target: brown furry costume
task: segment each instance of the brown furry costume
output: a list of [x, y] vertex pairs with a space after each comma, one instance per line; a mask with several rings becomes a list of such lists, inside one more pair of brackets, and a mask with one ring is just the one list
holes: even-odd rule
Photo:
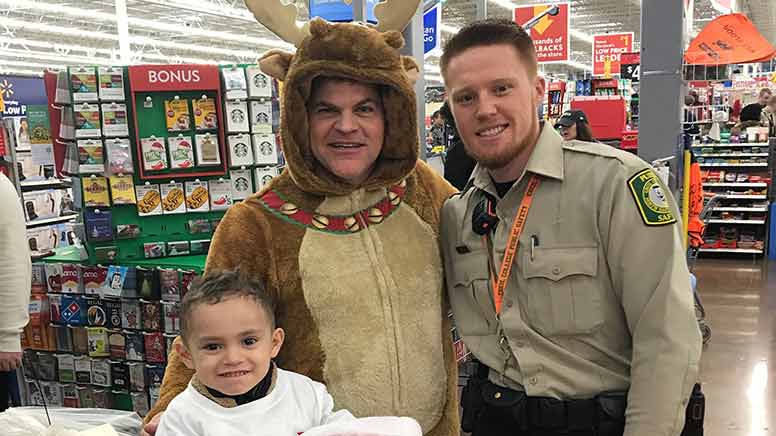
[[[296, 55], [273, 51], [262, 57], [261, 69], [284, 82], [281, 131], [288, 169], [265, 189], [230, 209], [219, 226], [208, 256], [206, 271], [240, 268], [262, 281], [278, 297], [278, 322], [288, 336], [277, 360], [279, 367], [301, 373], [326, 384], [338, 408], [347, 408], [356, 416], [394, 415], [415, 417], [426, 435], [458, 436], [457, 369], [451, 345], [450, 325], [443, 297], [442, 264], [438, 244], [438, 220], [442, 204], [455, 190], [417, 157], [418, 147], [414, 92], [411, 78], [418, 66], [398, 52], [404, 41], [397, 31], [380, 33], [371, 27], [357, 24], [332, 24], [316, 18], [308, 27], [311, 35], [298, 42]], [[322, 167], [311, 154], [306, 106], [313, 78], [320, 76], [337, 76], [380, 85], [386, 122], [385, 142], [373, 173], [361, 186], [353, 186]], [[164, 410], [171, 399], [185, 388], [192, 374], [174, 352], [170, 357], [160, 399], [146, 419]], [[258, 0], [248, 5], [261, 20], [256, 9], [273, 0]]]

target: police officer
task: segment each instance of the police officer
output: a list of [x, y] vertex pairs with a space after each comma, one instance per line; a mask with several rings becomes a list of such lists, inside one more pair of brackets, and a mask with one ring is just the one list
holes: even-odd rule
[[641, 435], [670, 436], [697, 433], [702, 408], [687, 408], [697, 378], [701, 345], [675, 201], [649, 166], [637, 157], [605, 145], [563, 140], [549, 124], [541, 123], [534, 114], [544, 95], [545, 82], [538, 74], [533, 40], [518, 26], [509, 20], [485, 20], [468, 25], [448, 42], [440, 63], [455, 120], [468, 153], [478, 162], [467, 189], [444, 204], [442, 220], [442, 239], [448, 290], [457, 327], [470, 351], [485, 367], [484, 379], [472, 379], [462, 396], [465, 429], [475, 436], [526, 435]]

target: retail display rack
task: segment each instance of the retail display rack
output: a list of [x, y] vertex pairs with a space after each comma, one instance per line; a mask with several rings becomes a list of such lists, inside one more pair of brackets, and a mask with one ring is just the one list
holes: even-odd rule
[[55, 249], [56, 253], [33, 264], [33, 295], [30, 305], [31, 319], [22, 336], [25, 352], [38, 371], [41, 384], [32, 381], [28, 372], [19, 382], [27, 404], [56, 406], [112, 408], [135, 411], [143, 416], [157, 399], [167, 357], [179, 329], [179, 303], [193, 279], [203, 271], [211, 236], [227, 208], [260, 189], [277, 174], [283, 159], [277, 139], [277, 84], [254, 66], [157, 65], [108, 68], [74, 67], [58, 75], [56, 95], [49, 96], [61, 113], [61, 124], [53, 135], [65, 145], [62, 171], [69, 175], [77, 221], [72, 227], [73, 247]]
[[719, 205], [715, 207], [707, 228], [701, 253], [744, 254], [760, 255], [766, 252], [768, 239], [769, 191], [771, 180], [769, 170], [769, 144], [765, 142], [728, 142], [726, 143], [695, 143], [692, 147], [700, 166], [704, 192], [707, 198], [717, 196], [720, 200]]

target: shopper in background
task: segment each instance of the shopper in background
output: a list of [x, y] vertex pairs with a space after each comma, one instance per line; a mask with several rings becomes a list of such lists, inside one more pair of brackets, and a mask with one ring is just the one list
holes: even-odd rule
[[429, 131], [431, 143], [428, 152], [437, 154], [445, 152], [446, 140], [444, 132], [445, 126], [445, 120], [441, 111], [437, 110], [432, 115], [432, 124]]
[[763, 111], [767, 106], [772, 95], [770, 88], [762, 88], [759, 93], [757, 102], [749, 104], [743, 107], [739, 118], [740, 122], [738, 126], [741, 130], [747, 127], [760, 126], [768, 126], [768, 121]]
[[[216, 230], [206, 263], [206, 274], [239, 268], [264, 286], [278, 300], [277, 325], [287, 329], [284, 345], [277, 358], [277, 365], [325, 384], [337, 407], [350, 410], [355, 416], [408, 416], [417, 420], [426, 436], [459, 435], [457, 370], [448, 317], [438, 233], [440, 207], [455, 190], [419, 158], [414, 82], [420, 71], [414, 59], [399, 54], [404, 42], [400, 32], [416, 12], [420, 0], [379, 3], [374, 9], [379, 21], [395, 27], [382, 33], [372, 27], [314, 19], [303, 29], [296, 26], [293, 11], [284, 18], [270, 15], [269, 0], [251, 0], [245, 4], [273, 32], [297, 43], [295, 54], [272, 49], [259, 60], [262, 71], [283, 82], [281, 127], [287, 169], [260, 192], [229, 209]], [[147, 416], [149, 433], [168, 403], [187, 387], [192, 374], [175, 351], [169, 357], [159, 400]]]
[[31, 287], [31, 261], [26, 239], [26, 226], [23, 212], [17, 192], [10, 180], [5, 175], [0, 173], [0, 231], [0, 282], [0, 412], [8, 407], [12, 379], [11, 372], [21, 365], [22, 359], [20, 336], [22, 330], [28, 321], [28, 309]]
[[[678, 209], [672, 196], [648, 164], [632, 154], [601, 144], [577, 141], [565, 142], [551, 126], [536, 119], [535, 110], [544, 98], [545, 80], [537, 75], [536, 53], [530, 36], [510, 19], [478, 21], [465, 27], [447, 42], [440, 64], [455, 120], [467, 150], [477, 161], [472, 187], [447, 201], [442, 212], [442, 240], [448, 291], [457, 328], [468, 348], [483, 365], [488, 376], [471, 378], [462, 397], [464, 429], [476, 436], [568, 435], [583, 436], [679, 436], [685, 423], [685, 411], [698, 375], [701, 338], [695, 315]], [[700, 435], [698, 420], [688, 422], [686, 435]]]
[[591, 142], [595, 141], [592, 134], [588, 119], [584, 112], [581, 110], [569, 110], [564, 112], [555, 125], [555, 128], [558, 129], [561, 135], [565, 141], [577, 140], [582, 141]]
[[700, 134], [700, 126], [698, 116], [698, 112], [694, 106], [697, 104], [697, 92], [692, 91], [684, 97], [684, 118], [683, 129], [685, 133], [692, 135], [696, 135]]
[[463, 190], [469, 180], [476, 163], [466, 152], [455, 123], [448, 101], [447, 100], [439, 110], [445, 120], [445, 135], [449, 143], [445, 158], [444, 175], [445, 179], [453, 185], [457, 190]]
[[761, 122], [769, 127], [769, 137], [776, 137], [776, 96], [771, 96], [767, 104], [763, 109], [761, 116]]

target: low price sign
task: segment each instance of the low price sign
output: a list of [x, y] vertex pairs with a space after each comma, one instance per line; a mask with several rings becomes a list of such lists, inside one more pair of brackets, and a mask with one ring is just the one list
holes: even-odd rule
[[[517, 7], [514, 11], [514, 21], [525, 28], [528, 23], [532, 24], [528, 30], [534, 42], [538, 63], [562, 62], [569, 60], [569, 3], [554, 3]], [[551, 8], [557, 5], [557, 11]], [[552, 13], [547, 13], [552, 9]], [[535, 20], [540, 17], [539, 21]]]
[[623, 79], [629, 79], [637, 83], [640, 79], [640, 53], [636, 52], [634, 53], [623, 53], [621, 56], [620, 77]]
[[626, 33], [612, 33], [594, 36], [593, 47], [593, 75], [597, 75], [609, 77], [620, 72], [621, 56], [624, 53], [633, 51], [633, 31]]

